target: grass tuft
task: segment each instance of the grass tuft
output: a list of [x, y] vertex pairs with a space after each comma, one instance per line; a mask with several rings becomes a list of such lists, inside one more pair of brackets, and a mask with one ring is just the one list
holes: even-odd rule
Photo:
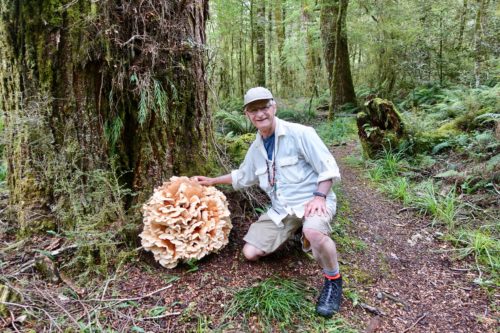
[[305, 285], [297, 281], [274, 278], [270, 278], [260, 283], [241, 290], [236, 293], [233, 300], [228, 309], [226, 316], [233, 317], [241, 313], [247, 316], [256, 315], [267, 327], [273, 323], [278, 323], [282, 327], [288, 327], [292, 325], [297, 315], [304, 314], [309, 304], [305, 297], [310, 291]]
[[453, 236], [448, 237], [450, 240], [457, 248], [458, 255], [460, 259], [470, 256], [474, 258], [477, 263], [487, 266], [494, 272], [498, 273], [500, 269], [500, 240], [495, 238], [486, 230], [472, 230], [462, 229]]

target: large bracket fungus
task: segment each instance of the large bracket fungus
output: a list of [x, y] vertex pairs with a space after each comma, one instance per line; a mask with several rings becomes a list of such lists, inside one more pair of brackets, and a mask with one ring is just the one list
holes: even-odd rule
[[140, 235], [143, 247], [153, 253], [156, 260], [163, 266], [167, 268], [173, 268], [181, 261], [186, 261], [190, 259], [200, 259], [209, 253], [218, 251], [228, 243], [228, 237], [232, 226], [226, 198], [222, 192], [211, 186], [205, 187], [186, 177], [173, 177], [155, 190], [152, 197], [143, 205], [144, 229]]

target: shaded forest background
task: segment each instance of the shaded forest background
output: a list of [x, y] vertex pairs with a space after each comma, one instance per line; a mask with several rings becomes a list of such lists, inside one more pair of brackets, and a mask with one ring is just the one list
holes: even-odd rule
[[[142, 226], [140, 208], [156, 186], [173, 175], [219, 174], [239, 165], [255, 132], [242, 113], [242, 96], [248, 88], [259, 85], [268, 87], [278, 99], [278, 117], [314, 126], [328, 146], [360, 139], [365, 154], [352, 157], [351, 164], [360, 168], [379, 189], [407, 207], [431, 218], [432, 224], [443, 233], [443, 240], [453, 245], [453, 257], [471, 261], [479, 273], [478, 283], [487, 288], [498, 287], [499, 252], [500, 136], [500, 24], [498, 0], [391, 1], [305, 0], [298, 1], [236, 0], [135, 1], [4, 0], [0, 5], [0, 77], [2, 216], [2, 286], [14, 300], [11, 274], [33, 270], [48, 279], [60, 280], [60, 271], [80, 285], [96, 284], [142, 253], [137, 236]], [[265, 206], [256, 193], [246, 193], [243, 207]], [[385, 118], [387, 107], [404, 130], [396, 133]], [[31, 255], [39, 265], [10, 256], [23, 251]]]

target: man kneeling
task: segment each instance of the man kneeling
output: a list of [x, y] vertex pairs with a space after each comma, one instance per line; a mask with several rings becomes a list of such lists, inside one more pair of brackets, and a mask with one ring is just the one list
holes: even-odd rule
[[302, 243], [304, 251], [312, 251], [314, 257], [322, 268], [325, 279], [323, 288], [316, 307], [317, 313], [328, 318], [339, 311], [342, 292], [342, 278], [340, 274], [335, 244], [330, 237], [331, 229], [330, 223], [336, 211], [336, 196], [331, 190], [332, 182], [340, 180], [340, 173], [335, 160], [313, 128], [281, 120], [276, 117], [276, 103], [270, 91], [262, 86], [248, 90], [244, 97], [244, 112], [258, 131], [256, 138], [250, 147], [241, 166], [229, 174], [213, 178], [202, 176], [195, 177], [201, 185], [231, 184], [236, 190], [258, 184], [270, 197], [272, 204], [270, 209], [251, 225], [244, 239], [246, 243], [243, 249], [244, 257], [253, 261], [273, 252], [289, 238], [293, 236], [298, 229], [302, 227]]

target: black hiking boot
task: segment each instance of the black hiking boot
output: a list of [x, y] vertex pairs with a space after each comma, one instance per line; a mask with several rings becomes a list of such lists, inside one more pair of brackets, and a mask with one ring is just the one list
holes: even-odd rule
[[326, 278], [325, 279], [324, 285], [319, 298], [316, 308], [317, 313], [323, 317], [330, 318], [333, 314], [338, 312], [340, 308], [342, 292], [342, 277], [337, 278], [339, 279], [330, 280]]

